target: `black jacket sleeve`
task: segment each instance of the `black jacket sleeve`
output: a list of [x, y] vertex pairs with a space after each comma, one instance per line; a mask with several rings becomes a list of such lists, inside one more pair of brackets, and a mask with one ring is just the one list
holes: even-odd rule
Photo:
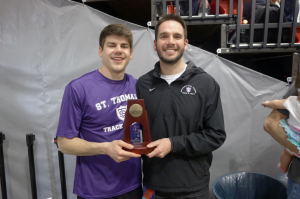
[[224, 121], [222, 108], [220, 96], [220, 90], [219, 86], [215, 81], [214, 87], [210, 95], [206, 100], [205, 105], [205, 109], [203, 119], [203, 124], [199, 126], [199, 130], [188, 135], [175, 136], [170, 138], [172, 142], [172, 153], [178, 153], [184, 155], [191, 156], [202, 155], [210, 153], [220, 147], [224, 142], [226, 138], [226, 135], [224, 127]]

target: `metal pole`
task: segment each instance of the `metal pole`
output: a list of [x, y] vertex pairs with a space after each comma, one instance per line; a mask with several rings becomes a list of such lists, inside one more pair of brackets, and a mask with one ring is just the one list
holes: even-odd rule
[[154, 1], [151, 1], [151, 21], [156, 21], [156, 15], [157, 17], [156, 13], [157, 15], [156, 4]]
[[221, 27], [221, 48], [227, 48], [227, 39], [226, 41], [227, 37], [227, 25], [226, 24], [222, 24]]
[[279, 24], [278, 28], [277, 43], [277, 47], [280, 47], [281, 45], [282, 29], [283, 18], [284, 12], [285, 0], [281, 0], [280, 5], [280, 9]]
[[177, 0], [175, 2], [176, 8], [176, 12], [175, 15], [176, 13], [179, 17], [180, 13], [180, 9], [179, 0]]
[[[62, 199], [67, 199], [67, 191], [66, 184], [65, 169], [64, 158], [64, 154], [59, 150], [58, 150], [59, 164], [60, 175], [61, 185]], [[55, 137], [54, 140], [54, 144], [56, 144], [57, 148], [58, 148], [57, 139], [57, 137]]]
[[236, 33], [236, 47], [237, 49], [241, 47], [239, 47], [240, 45], [240, 35], [241, 27], [240, 29], [241, 22], [241, 18], [242, 14], [241, 9], [242, 4], [242, 0], [238, 0], [238, 13], [237, 18]]
[[164, 0], [162, 1], [163, 7], [163, 15], [167, 14], [166, 0]]
[[298, 69], [299, 65], [299, 54], [297, 53], [293, 53], [292, 69], [292, 75], [291, 73], [292, 79], [292, 81], [295, 81], [298, 73], [299, 73], [299, 67]]
[[[220, 4], [219, 0], [216, 0], [216, 4], [215, 13], [215, 17], [218, 18], [219, 18], [219, 2]], [[203, 0], [203, 2], [206, 2], [206, 0]], [[203, 7], [204, 7], [204, 6], [203, 5]]]
[[251, 21], [250, 26], [251, 24], [250, 29], [250, 39], [249, 48], [253, 48], [254, 31], [255, 17], [255, 9], [256, 1], [252, 1], [251, 12]]
[[4, 163], [3, 146], [3, 140], [5, 140], [5, 133], [4, 135], [1, 131], [0, 133], [0, 168], [1, 184], [2, 198], [5, 199], [7, 199], [7, 191], [6, 184], [5, 167]]
[[233, 0], [230, 0], [229, 11], [229, 17], [232, 18], [233, 8]]
[[36, 181], [35, 170], [34, 161], [33, 144], [35, 139], [35, 135], [33, 134], [26, 134], [26, 140], [28, 149], [29, 165], [30, 175], [31, 183], [32, 199], [37, 199], [37, 192]]
[[[192, 13], [193, 15], [192, 10], [192, 0], [189, 0], [189, 19], [192, 19]], [[202, 12], [202, 16], [203, 18], [203, 13], [205, 13], [204, 8], [203, 6]], [[199, 9], [200, 9], [200, 8], [199, 7]]]
[[267, 0], [266, 3], [266, 9], [265, 13], [266, 12], [265, 16], [264, 31], [263, 46], [263, 48], [266, 48], [268, 42], [267, 41], [268, 36], [269, 20], [269, 12], [270, 4], [270, 0]]
[[299, 1], [296, 0], [295, 3], [294, 17], [293, 18], [292, 34], [291, 47], [294, 47], [295, 43], [295, 38], [297, 26], [297, 18], [299, 10]]

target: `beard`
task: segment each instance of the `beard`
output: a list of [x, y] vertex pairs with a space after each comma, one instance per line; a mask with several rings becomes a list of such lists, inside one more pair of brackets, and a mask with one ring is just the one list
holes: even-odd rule
[[[157, 47], [157, 53], [160, 59], [160, 61], [162, 61], [164, 63], [168, 64], [172, 64], [178, 62], [182, 57], [184, 52], [184, 48], [179, 49], [175, 49], [178, 51], [178, 55], [177, 56], [172, 58], [168, 58], [164, 56], [163, 55], [162, 51]], [[165, 50], [163, 47], [163, 51]]]

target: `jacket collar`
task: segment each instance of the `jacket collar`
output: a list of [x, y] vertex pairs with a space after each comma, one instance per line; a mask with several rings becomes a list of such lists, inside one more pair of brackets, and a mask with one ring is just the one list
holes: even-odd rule
[[[193, 62], [189, 61], [185, 63], [187, 64], [187, 66], [185, 72], [176, 80], [181, 80], [185, 81], [186, 80], [191, 76], [194, 74], [205, 73], [205, 71], [201, 68], [196, 66]], [[160, 62], [158, 61], [155, 65], [155, 67], [153, 71], [153, 76], [159, 78], [160, 78], [161, 74], [160, 73]]]

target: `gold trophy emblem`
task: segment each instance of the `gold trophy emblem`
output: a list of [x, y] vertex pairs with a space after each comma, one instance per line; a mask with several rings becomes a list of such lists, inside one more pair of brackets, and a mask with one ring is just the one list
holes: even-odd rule
[[134, 117], [140, 117], [142, 115], [143, 111], [143, 109], [141, 105], [137, 104], [133, 104], [133, 106], [132, 104], [129, 110], [130, 115]]

